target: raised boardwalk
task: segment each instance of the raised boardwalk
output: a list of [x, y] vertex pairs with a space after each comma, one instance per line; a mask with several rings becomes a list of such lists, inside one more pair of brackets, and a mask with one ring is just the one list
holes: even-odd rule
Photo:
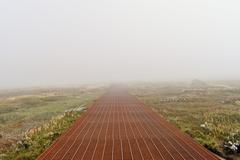
[[37, 158], [40, 160], [219, 160], [216, 156], [198, 144], [190, 137], [182, 133], [175, 127], [154, 112], [128, 93], [125, 89], [117, 87], [113, 87], [88, 109], [88, 111], [73, 124], [66, 133], [61, 136], [42, 154]]

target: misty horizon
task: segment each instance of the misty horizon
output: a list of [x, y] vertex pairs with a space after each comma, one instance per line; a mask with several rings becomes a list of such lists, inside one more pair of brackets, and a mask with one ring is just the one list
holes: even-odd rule
[[179, 1], [175, 0], [167, 1], [159, 1], [155, 0], [145, 1], [125, 0], [121, 1], [111, 0], [101, 1], [91, 0], [86, 2], [73, 0], [69, 1], [42, 0], [37, 2], [28, 0], [21, 1], [11, 0], [0, 3], [0, 17], [1, 21], [0, 40], [0, 88], [32, 87], [39, 86], [65, 86], [97, 83], [145, 81], [182, 81], [195, 79], [208, 80], [240, 80], [239, 70], [240, 50], [240, 18], [239, 1], [207, 0], [200, 1], [190, 0]]

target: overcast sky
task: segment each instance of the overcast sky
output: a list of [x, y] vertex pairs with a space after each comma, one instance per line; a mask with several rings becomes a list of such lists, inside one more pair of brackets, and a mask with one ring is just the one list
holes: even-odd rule
[[202, 79], [240, 79], [240, 0], [234, 0], [110, 0], [41, 0], [37, 1], [29, 0], [1, 0], [0, 5], [0, 87], [16, 87], [77, 84], [108, 81], [156, 80], [180, 80], [197, 78]]

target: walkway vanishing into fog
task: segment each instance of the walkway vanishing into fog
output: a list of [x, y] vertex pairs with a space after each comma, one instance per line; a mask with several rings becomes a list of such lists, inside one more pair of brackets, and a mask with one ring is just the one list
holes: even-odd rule
[[38, 159], [41, 160], [134, 160], [204, 160], [219, 160], [217, 157], [203, 147], [198, 144], [190, 137], [182, 133], [175, 127], [154, 112], [128, 93], [125, 89], [118, 87], [113, 87], [87, 110], [87, 112], [82, 116], [70, 127], [68, 131], [57, 139]]

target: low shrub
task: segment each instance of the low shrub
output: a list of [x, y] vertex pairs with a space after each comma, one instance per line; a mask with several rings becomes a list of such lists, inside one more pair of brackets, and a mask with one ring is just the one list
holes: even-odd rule
[[82, 112], [75, 111], [77, 112], [66, 112], [62, 115], [60, 115], [54, 118], [50, 121], [40, 127], [32, 129], [26, 132], [24, 138], [16, 144], [12, 146], [9, 150], [6, 151], [4, 158], [4, 160], [10, 160], [14, 159], [19, 160], [35, 160], [52, 142], [58, 137], [79, 117]]

